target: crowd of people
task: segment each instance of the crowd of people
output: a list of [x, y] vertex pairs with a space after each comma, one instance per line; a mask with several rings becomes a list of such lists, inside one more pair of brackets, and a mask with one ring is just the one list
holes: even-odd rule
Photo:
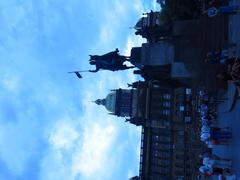
[[211, 148], [215, 145], [227, 145], [230, 138], [231, 140], [232, 136], [232, 135], [228, 127], [222, 128], [217, 127], [216, 124], [217, 113], [216, 110], [217, 103], [214, 99], [214, 98], [210, 96], [206, 90], [200, 90], [199, 93], [200, 102], [201, 102], [199, 106], [199, 110], [201, 122], [201, 132], [200, 136], [201, 140], [202, 141], [209, 147], [207, 148]]
[[208, 52], [206, 56], [205, 62], [208, 63], [220, 64], [224, 66], [224, 71], [216, 75], [217, 78], [227, 82], [231, 82], [234, 83], [238, 91], [238, 95], [240, 96], [240, 58], [236, 56], [236, 52], [233, 48], [233, 50], [228, 49], [224, 49], [216, 51]]
[[202, 15], [206, 15], [207, 17], [212, 18], [217, 16], [226, 15], [232, 15], [236, 14], [240, 12], [240, 6], [236, 5], [229, 5], [225, 4], [224, 0], [199, 0], [202, 1], [203, 6], [202, 9]]
[[214, 175], [219, 176], [224, 176], [222, 175], [228, 176], [235, 177], [235, 176], [231, 174], [231, 171], [232, 161], [229, 159], [222, 158], [216, 155], [214, 155], [206, 153], [206, 154], [200, 156], [200, 157], [202, 160], [202, 164], [203, 164], [199, 169], [201, 175], [197, 178], [202, 179], [205, 177], [210, 177]]
[[201, 123], [200, 126], [200, 138], [203, 143], [208, 147], [210, 151], [200, 156], [202, 160], [202, 164], [199, 168], [199, 174], [198, 179], [204, 179], [208, 177], [215, 176], [219, 176], [219, 178], [230, 178], [231, 180], [235, 180], [236, 176], [232, 174], [232, 161], [229, 159], [223, 158], [219, 156], [215, 155], [211, 153], [213, 148], [219, 145], [229, 145], [232, 138], [232, 133], [230, 127], [218, 127], [216, 119], [217, 119], [217, 112], [216, 110], [218, 101], [216, 101], [214, 97], [209, 94], [207, 90], [203, 89], [198, 92], [199, 100], [199, 111]]

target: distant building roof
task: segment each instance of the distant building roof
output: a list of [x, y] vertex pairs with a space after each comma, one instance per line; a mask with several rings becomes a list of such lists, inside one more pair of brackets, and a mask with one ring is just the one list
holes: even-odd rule
[[113, 93], [108, 94], [106, 98], [104, 99], [99, 99], [94, 102], [98, 105], [101, 105], [105, 106], [105, 107], [109, 112], [114, 113], [115, 113], [116, 97], [116, 92], [111, 92]]

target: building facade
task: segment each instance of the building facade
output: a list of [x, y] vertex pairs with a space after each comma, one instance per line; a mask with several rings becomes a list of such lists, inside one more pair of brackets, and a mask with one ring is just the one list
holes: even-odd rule
[[191, 144], [188, 143], [188, 134], [186, 131], [186, 126], [192, 123], [192, 110], [188, 102], [191, 97], [191, 89], [183, 87], [176, 88], [167, 86], [163, 86], [157, 81], [143, 81], [133, 83], [132, 89], [118, 89], [113, 91], [104, 99], [95, 101], [98, 105], [104, 105], [111, 114], [121, 117], [125, 117], [126, 121], [137, 126], [142, 126], [142, 130], [140, 154], [140, 160], [139, 179], [146, 180], [192, 179], [196, 175], [197, 163], [195, 167], [190, 154], [189, 147], [191, 150]]

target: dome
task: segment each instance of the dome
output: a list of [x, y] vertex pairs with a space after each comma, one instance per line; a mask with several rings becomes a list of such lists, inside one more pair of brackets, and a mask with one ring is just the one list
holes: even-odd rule
[[116, 98], [116, 92], [111, 92], [113, 93], [108, 94], [105, 100], [105, 108], [109, 111], [113, 113], [115, 113]]
[[148, 22], [146, 21], [148, 21], [146, 17], [141, 17], [143, 18], [140, 18], [134, 27], [136, 30], [139, 30], [146, 26], [148, 26]]

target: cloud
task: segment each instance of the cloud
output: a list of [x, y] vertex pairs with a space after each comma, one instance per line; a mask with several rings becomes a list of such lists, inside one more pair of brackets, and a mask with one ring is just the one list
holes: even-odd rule
[[[100, 29], [98, 44], [96, 47], [97, 48], [104, 46], [107, 50], [113, 47], [110, 45], [115, 45], [114, 40], [117, 39], [121, 39], [125, 40], [127, 35], [123, 36], [122, 33], [128, 33], [129, 35], [129, 27], [133, 26], [139, 17], [140, 16], [141, 16], [143, 12], [147, 11], [147, 9], [143, 4], [141, 0], [134, 0], [130, 3], [126, 0], [116, 0], [105, 9], [107, 9], [102, 15], [102, 20], [101, 18], [102, 25]], [[119, 44], [116, 45], [119, 46]], [[128, 18], [131, 17], [133, 18]], [[131, 34], [133, 33], [132, 31]]]
[[[79, 173], [81, 178], [86, 179], [106, 179], [110, 178], [109, 171], [106, 174], [106, 169], [111, 169], [112, 173], [116, 171], [117, 165], [112, 163], [117, 159], [124, 155], [119, 154], [122, 153], [130, 146], [129, 144], [136, 141], [135, 139], [137, 134], [140, 134], [139, 128], [133, 127], [129, 124], [127, 129], [129, 141], [125, 141], [123, 144], [117, 145], [117, 141], [123, 141], [116, 137], [122, 136], [119, 133], [120, 129], [114, 121], [114, 118], [106, 115], [105, 109], [101, 110], [97, 110], [88, 103], [94, 98], [105, 97], [110, 84], [112, 89], [121, 87], [122, 88], [126, 87], [126, 82], [132, 82], [137, 80], [136, 76], [131, 71], [119, 72], [106, 72], [108, 71], [98, 73], [98, 81], [89, 87], [94, 86], [94, 91], [97, 91], [97, 94], [88, 90], [83, 90], [85, 93], [83, 103], [86, 107], [82, 120], [87, 123], [84, 125], [83, 136], [83, 143], [77, 154], [74, 155], [74, 162], [72, 166], [75, 177]], [[118, 24], [127, 16], [128, 10], [125, 3], [120, 3], [120, 1], [115, 1], [115, 5], [111, 8], [114, 13], [106, 13], [106, 18], [103, 22], [102, 28], [100, 32], [99, 44], [104, 45], [104, 48], [109, 47], [113, 44], [111, 39], [116, 39], [121, 30], [117, 29], [123, 24]], [[131, 48], [135, 46], [141, 46], [141, 43], [146, 42], [142, 38], [132, 35], [128, 35], [126, 44], [123, 47], [123, 55], [130, 55]], [[137, 12], [138, 15], [144, 8], [141, 1], [135, 1], [131, 5]], [[138, 141], [137, 146], [134, 147], [134, 154], [137, 148], [139, 152], [140, 143]], [[134, 162], [138, 164], [139, 157], [138, 155]], [[136, 172], [136, 168], [133, 168], [129, 171]], [[97, 119], [93, 114], [98, 114]], [[103, 122], [99, 121], [100, 119], [105, 121]]]
[[87, 127], [84, 132], [83, 145], [78, 155], [74, 157], [72, 169], [75, 175], [78, 171], [84, 179], [90, 179], [88, 180], [95, 179], [103, 179], [110, 176], [110, 172], [105, 170], [108, 169], [114, 168], [113, 159], [111, 159], [111, 155], [113, 155], [112, 148], [113, 145], [116, 137], [116, 128], [112, 125], [110, 124], [106, 126], [103, 126], [97, 123], [92, 123], [91, 127]]
[[61, 121], [55, 124], [55, 127], [50, 131], [50, 135], [49, 140], [50, 143], [54, 149], [67, 149], [71, 148], [79, 137], [79, 133], [75, 128], [74, 124], [70, 124], [68, 119]]
[[157, 2], [157, 0], [152, 0], [152, 10], [155, 11], [160, 11], [160, 6]]
[[2, 88], [3, 88], [7, 91], [14, 93], [17, 93], [17, 91], [19, 88], [18, 89], [20, 81], [19, 77], [14, 76], [14, 74], [10, 74], [6, 75], [7, 74], [3, 75], [2, 79], [1, 80], [2, 82], [0, 84], [2, 84]]
[[139, 36], [131, 35], [129, 35], [127, 39], [127, 42], [124, 50], [124, 54], [128, 56], [130, 56], [131, 51], [132, 47], [141, 47], [142, 43], [144, 43], [147, 41]]
[[114, 168], [113, 159], [109, 158], [110, 154], [115, 158], [114, 152], [112, 150], [118, 134], [118, 129], [115, 123], [107, 113], [99, 107], [99, 111], [95, 109], [96, 105], [92, 104], [89, 104], [89, 99], [93, 99], [93, 92], [88, 92], [85, 99], [82, 100], [86, 107], [86, 109], [78, 120], [74, 119], [64, 118], [53, 124], [52, 128], [45, 131], [48, 134], [44, 137], [48, 138], [49, 146], [41, 163], [40, 179], [48, 180], [61, 179], [66, 179], [71, 180], [80, 178], [85, 180], [98, 179], [112, 179], [108, 176], [112, 175], [105, 169]]
[[[123, 123], [124, 119], [118, 119], [112, 116], [108, 115], [104, 107], [99, 107], [89, 102], [96, 99], [105, 97], [110, 89], [126, 88], [126, 83], [137, 80], [131, 71], [117, 72], [102, 72], [86, 75], [79, 81], [65, 72], [77, 67], [86, 68], [87, 61], [82, 61], [93, 49], [100, 53], [119, 46], [124, 54], [129, 54], [131, 47], [136, 45], [142, 40], [137, 37], [129, 36], [134, 33], [127, 28], [134, 23], [145, 8], [140, 0], [133, 0], [130, 4], [127, 0], [108, 1], [104, 0], [100, 6], [96, 6], [96, 1], [77, 1], [73, 0], [67, 1], [27, 1], [0, 1], [1, 13], [0, 19], [2, 23], [0, 34], [0, 70], [3, 75], [0, 81], [0, 102], [1, 107], [0, 114], [0, 161], [7, 167], [5, 171], [18, 179], [28, 179], [32, 175], [39, 176], [39, 179], [49, 180], [94, 179], [113, 179], [115, 173], [119, 178], [126, 177], [129, 168], [136, 173], [137, 158], [135, 149], [138, 145], [139, 132], [136, 127]], [[133, 157], [133, 163], [128, 162], [129, 156]], [[92, 2], [94, 7], [88, 8]], [[32, 166], [36, 166], [36, 169], [32, 170]], [[111, 173], [105, 170], [110, 169]], [[90, 13], [94, 14], [93, 18]]]
[[[129, 56], [131, 55], [131, 49], [134, 47], [141, 47], [143, 42], [144, 43], [147, 41], [139, 36], [129, 35], [127, 39], [127, 42], [124, 49], [124, 55]], [[133, 70], [129, 70], [127, 73], [127, 78], [129, 82], [134, 82], [138, 80], [141, 80], [141, 77], [139, 77], [134, 74], [133, 75]], [[127, 61], [126, 65], [131, 66], [132, 66], [132, 64], [128, 62]]]

